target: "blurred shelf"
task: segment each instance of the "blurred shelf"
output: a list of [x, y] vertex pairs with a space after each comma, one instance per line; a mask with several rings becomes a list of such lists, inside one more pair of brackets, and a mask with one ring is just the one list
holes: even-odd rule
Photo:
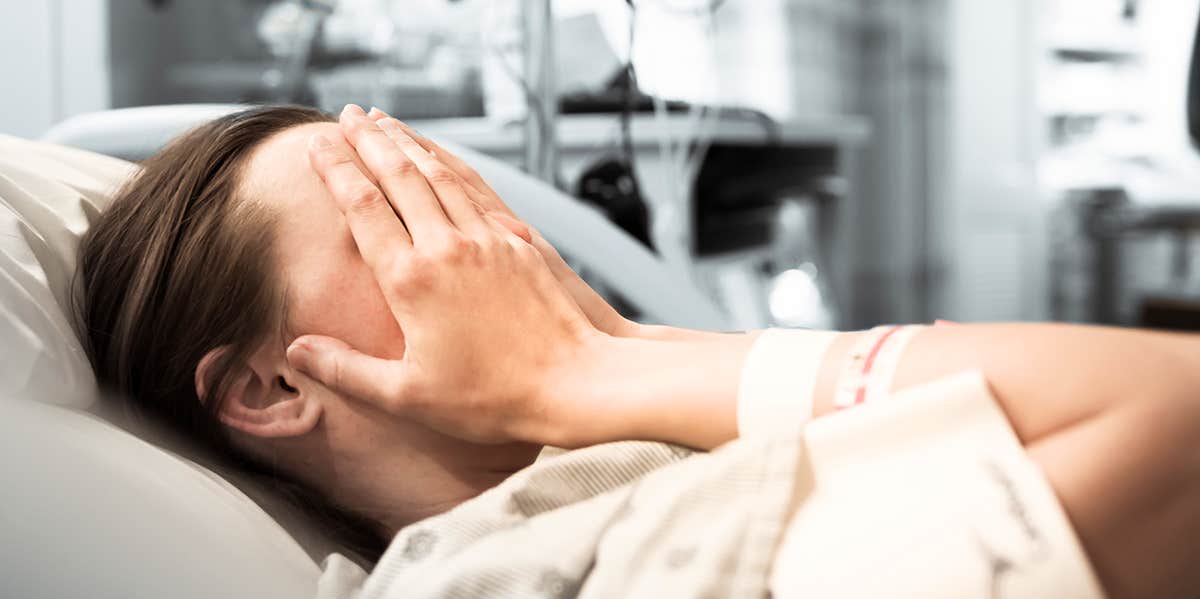
[[1051, 44], [1049, 49], [1053, 55], [1065, 61], [1078, 62], [1123, 62], [1137, 60], [1142, 55], [1139, 48], [1133, 45], [1093, 43], [1095, 44]]
[[167, 82], [180, 89], [188, 91], [202, 90], [209, 93], [217, 92], [226, 95], [232, 100], [249, 95], [257, 95], [270, 92], [278, 88], [283, 82], [283, 75], [274, 61], [260, 62], [211, 62], [183, 63], [170, 66], [167, 71]]
[[[712, 137], [726, 144], [760, 145], [775, 142], [793, 145], [832, 145], [842, 147], [856, 146], [866, 141], [871, 130], [865, 118], [847, 115], [806, 115], [769, 125], [755, 119], [722, 117], [712, 129]], [[505, 153], [524, 148], [524, 128], [520, 123], [502, 124], [485, 117], [475, 118], [433, 119], [419, 121], [420, 130], [427, 131], [487, 153]], [[559, 148], [564, 151], [592, 149], [598, 142], [612, 137], [618, 115], [614, 114], [562, 115], [557, 125]], [[634, 146], [656, 148], [667, 134], [677, 139], [685, 130], [689, 122], [687, 115], [671, 114], [665, 120], [665, 125], [653, 114], [635, 114], [630, 122]]]
[[1133, 28], [1118, 24], [1109, 24], [1083, 28], [1062, 29], [1050, 35], [1043, 44], [1050, 54], [1067, 61], [1080, 62], [1119, 62], [1139, 59], [1142, 54], [1142, 42]]

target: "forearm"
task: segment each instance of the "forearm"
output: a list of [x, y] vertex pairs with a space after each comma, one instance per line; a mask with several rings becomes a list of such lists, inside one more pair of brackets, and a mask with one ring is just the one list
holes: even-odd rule
[[[1003, 324], [929, 328], [916, 337], [901, 357], [891, 389], [897, 390], [967, 369], [981, 369], [1022, 439], [1034, 438], [1066, 423], [1086, 418], [1116, 399], [1144, 394], [1182, 393], [1200, 384], [1192, 365], [1200, 355], [1200, 342], [1197, 337], [1138, 331], [1048, 324]], [[700, 333], [674, 336], [679, 329], [662, 327], [650, 332], [667, 335], [657, 338], [611, 338], [572, 385], [571, 394], [594, 407], [595, 418], [568, 426], [584, 429], [589, 442], [650, 438], [708, 450], [738, 436], [738, 392], [744, 360], [761, 332], [741, 334]], [[860, 333], [841, 333], [834, 340], [820, 362], [813, 394], [813, 418], [833, 412], [834, 385]]]
[[1196, 394], [1200, 336], [1107, 328], [1060, 325], [986, 325], [929, 329], [914, 339], [903, 359], [892, 389], [903, 388], [962, 368], [977, 367], [985, 372], [995, 397], [1032, 458], [1049, 480], [1110, 597], [1196, 596], [1200, 583], [1194, 567], [1200, 548], [1195, 540], [1200, 529], [1200, 488], [1192, 482], [1199, 480], [1200, 403]]
[[753, 332], [715, 332], [660, 325], [651, 325], [635, 323], [631, 323], [626, 336], [649, 340], [668, 341], [717, 341], [734, 336], [740, 336], [755, 333]]
[[[902, 355], [890, 388], [895, 391], [967, 369], [981, 369], [1022, 441], [1033, 440], [1066, 424], [1088, 418], [1114, 402], [1126, 398], [1190, 393], [1199, 383], [1196, 366], [1200, 353], [1200, 337], [1138, 330], [1055, 324], [987, 324], [927, 328], [914, 338]], [[859, 332], [842, 336], [831, 346], [817, 382], [813, 415], [818, 417], [834, 411], [833, 399], [836, 380]]]
[[630, 439], [658, 440], [706, 450], [737, 437], [737, 395], [743, 361], [759, 332], [733, 335], [708, 334], [685, 340], [662, 340], [608, 337], [591, 352], [573, 380], [566, 383], [564, 391], [588, 407], [590, 417], [583, 421], [563, 424], [570, 429], [559, 431], [567, 446]]

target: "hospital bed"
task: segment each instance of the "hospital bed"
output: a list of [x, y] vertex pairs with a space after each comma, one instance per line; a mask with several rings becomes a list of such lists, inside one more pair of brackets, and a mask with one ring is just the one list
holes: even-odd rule
[[[100, 598], [314, 597], [323, 556], [339, 549], [334, 539], [275, 495], [268, 485], [216, 467], [201, 451], [150, 426], [132, 421], [102, 398], [66, 316], [76, 245], [87, 224], [132, 166], [118, 159], [142, 159], [184, 129], [236, 107], [201, 105], [118, 110], [72, 118], [45, 134], [46, 144], [0, 136], [0, 597], [87, 597]], [[719, 330], [725, 326], [725, 316], [691, 284], [598, 215], [568, 197], [485, 156], [455, 146], [524, 218], [542, 231], [556, 246], [621, 294], [651, 321]], [[1163, 17], [1176, 28], [1162, 37], [1149, 63], [1166, 71], [1153, 79], [1172, 87], [1155, 95], [1154, 127], [1166, 135], [1179, 172], [1200, 173], [1200, 164], [1187, 134], [1185, 103], [1197, 0], [1187, 0], [1190, 18]], [[1149, 3], [1155, 11], [1175, 3]]]
[[[728, 319], [709, 298], [681, 274], [671, 270], [631, 237], [612, 225], [593, 209], [488, 156], [445, 140], [438, 141], [476, 168], [518, 214], [541, 232], [566, 256], [626, 298], [650, 321], [708, 329], [722, 329]], [[243, 107], [232, 105], [201, 104], [148, 107], [115, 110], [78, 116], [57, 125], [43, 136], [43, 140], [133, 161], [145, 158], [187, 128]]]
[[[122, 159], [144, 158], [185, 129], [238, 107], [195, 105], [120, 110], [81, 116], [62, 123], [37, 142], [0, 135], [0, 482], [0, 597], [196, 597], [314, 597], [323, 556], [340, 548], [330, 535], [274, 494], [269, 484], [218, 467], [202, 450], [116, 408], [120, 402], [102, 398], [69, 320], [77, 240], [120, 182], [136, 168]], [[456, 147], [518, 212], [564, 252], [635, 306], [648, 321], [718, 330], [726, 324], [723, 314], [691, 284], [598, 214], [544, 184], [469, 149]]]

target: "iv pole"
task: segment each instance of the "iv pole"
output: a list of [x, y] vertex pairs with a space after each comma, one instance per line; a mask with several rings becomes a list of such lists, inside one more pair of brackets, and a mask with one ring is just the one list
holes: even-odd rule
[[552, 0], [522, 0], [522, 18], [525, 41], [524, 48], [524, 67], [528, 112], [525, 124], [526, 158], [526, 169], [532, 175], [552, 185], [556, 185], [558, 163], [557, 140], [558, 101], [554, 78], [555, 62]]

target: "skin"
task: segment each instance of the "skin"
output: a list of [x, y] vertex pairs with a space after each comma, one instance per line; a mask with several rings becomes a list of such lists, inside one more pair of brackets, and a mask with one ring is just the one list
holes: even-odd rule
[[[247, 366], [246, 385], [227, 398], [223, 421], [237, 433], [235, 439], [243, 449], [272, 460], [344, 505], [361, 510], [381, 522], [381, 533], [389, 536], [405, 524], [441, 512], [493, 486], [535, 459], [541, 445], [521, 442], [483, 445], [464, 441], [404, 419], [391, 418], [370, 404], [354, 401], [297, 372], [286, 360], [285, 346], [272, 344], [261, 349]], [[372, 273], [359, 253], [345, 220], [307, 158], [307, 140], [315, 133], [341, 138], [338, 124], [322, 123], [295, 127], [267, 140], [253, 154], [243, 174], [242, 187], [245, 198], [266, 204], [277, 214], [276, 256], [287, 291], [289, 329], [337, 338], [376, 356], [401, 357], [406, 343]], [[270, 409], [289, 402], [288, 410]]]
[[[298, 336], [284, 352], [266, 347], [224, 419], [255, 451], [272, 450], [340, 500], [370, 505], [392, 527], [461, 502], [527, 463], [541, 443], [572, 447], [623, 439], [654, 439], [707, 449], [736, 438], [736, 398], [740, 366], [757, 334], [726, 335], [624, 326], [595, 302], [537, 246], [538, 236], [522, 239], [482, 213], [497, 208], [466, 171], [446, 166], [452, 159], [397, 126], [348, 107], [339, 126], [300, 127], [263, 146], [247, 173], [247, 188], [281, 202], [283, 242], [278, 250], [291, 287], [289, 314]], [[1110, 597], [1194, 596], [1200, 592], [1200, 576], [1192, 567], [1200, 553], [1200, 407], [1194, 363], [1200, 344], [1194, 336], [1058, 325], [986, 325], [932, 329], [917, 336], [901, 360], [892, 388], [901, 389], [969, 368], [981, 368], [1021, 441], [1054, 487]], [[823, 359], [815, 400], [815, 417], [830, 413], [834, 381], [859, 333], [843, 333]], [[467, 311], [488, 327], [463, 326]], [[297, 162], [307, 136], [308, 171]], [[411, 493], [413, 477], [422, 481], [419, 497]], [[281, 376], [294, 391], [269, 384]]]
[[[241, 176], [240, 191], [245, 200], [262, 203], [276, 215], [275, 261], [287, 293], [288, 336], [283, 344], [266, 344], [246, 363], [241, 380], [224, 399], [221, 417], [242, 450], [281, 467], [346, 507], [358, 510], [379, 522], [381, 535], [389, 537], [405, 525], [446, 510], [486, 490], [534, 461], [543, 443], [519, 441], [479, 443], [441, 432], [412, 419], [396, 418], [384, 409], [308, 377], [289, 364], [284, 348], [299, 334], [335, 339], [374, 357], [397, 359], [405, 354], [405, 337], [331, 193], [309, 161], [308, 140], [318, 134], [348, 145], [343, 126], [332, 122], [297, 126], [267, 139], [252, 154]], [[471, 172], [472, 184], [491, 195], [474, 198], [512, 231], [538, 246], [546, 264], [598, 328], [617, 336], [654, 338], [705, 337], [705, 333], [642, 325], [625, 320], [579, 278], [540, 235], [533, 237], [484, 182]], [[202, 396], [206, 375], [219, 347], [197, 366], [196, 382]], [[372, 182], [378, 181], [355, 155], [355, 168]]]

